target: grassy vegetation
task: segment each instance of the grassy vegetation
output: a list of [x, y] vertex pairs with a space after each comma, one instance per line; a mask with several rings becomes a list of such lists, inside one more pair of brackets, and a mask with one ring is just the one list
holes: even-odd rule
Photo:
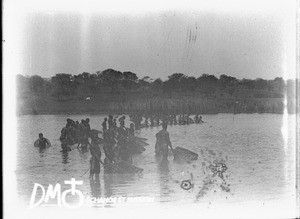
[[[283, 102], [284, 98], [220, 98], [206, 98], [190, 95], [178, 97], [160, 96], [150, 97], [146, 97], [142, 95], [134, 95], [130, 97], [114, 95], [108, 96], [95, 95], [90, 97], [90, 100], [76, 96], [72, 96], [67, 98], [58, 100], [48, 95], [43, 95], [31, 93], [26, 94], [18, 97], [17, 113], [22, 115], [35, 114], [90, 114], [113, 113], [117, 113], [121, 114], [126, 113], [174, 113], [178, 114], [183, 113], [188, 114], [193, 114], [197, 113], [204, 114], [229, 113], [283, 113], [284, 106]], [[289, 100], [287, 105], [289, 113], [295, 113], [295, 103], [293, 100]]]

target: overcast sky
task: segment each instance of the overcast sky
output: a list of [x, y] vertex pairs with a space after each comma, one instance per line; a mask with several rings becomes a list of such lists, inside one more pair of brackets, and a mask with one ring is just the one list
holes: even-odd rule
[[204, 73], [218, 75], [225, 74], [239, 78], [247, 78], [254, 79], [259, 77], [267, 79], [272, 79], [276, 77], [293, 78], [295, 71], [295, 10], [292, 6], [281, 9], [279, 4], [275, 10], [264, 8], [265, 4], [247, 11], [249, 4], [241, 5], [237, 8], [224, 10], [217, 4], [210, 7], [198, 7], [182, 10], [178, 8], [173, 8], [162, 10], [146, 10], [135, 13], [127, 9], [112, 12], [108, 10], [92, 10], [88, 13], [78, 10], [61, 11], [57, 10], [21, 10], [20, 20], [15, 19], [11, 24], [21, 24], [13, 39], [19, 42], [15, 45], [19, 68], [15, 73], [30, 75], [38, 74], [44, 77], [50, 77], [58, 73], [78, 74], [84, 72], [94, 73], [99, 70], [110, 68], [121, 71], [132, 71], [140, 77], [146, 76], [165, 79], [173, 73], [183, 73], [190, 76], [198, 77]]

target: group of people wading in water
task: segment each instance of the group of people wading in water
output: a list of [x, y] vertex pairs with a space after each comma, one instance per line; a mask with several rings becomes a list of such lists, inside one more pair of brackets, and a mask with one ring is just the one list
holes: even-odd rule
[[136, 129], [159, 126], [164, 123], [168, 125], [184, 125], [195, 124], [199, 124], [203, 123], [202, 116], [198, 115], [200, 114], [195, 115], [194, 119], [190, 118], [190, 114], [184, 115], [186, 114], [175, 115], [177, 114], [169, 114], [171, 115], [163, 114], [137, 114], [135, 115], [129, 115], [131, 120], [134, 124], [136, 128]]
[[[59, 139], [61, 142], [62, 151], [67, 152], [71, 150], [71, 145], [77, 144], [77, 148], [84, 153], [89, 147], [91, 155], [90, 164], [90, 179], [98, 178], [100, 173], [100, 165], [113, 164], [122, 161], [132, 164], [132, 154], [141, 153], [146, 149], [143, 146], [149, 145], [145, 142], [148, 139], [140, 138], [135, 136], [135, 129], [139, 129], [143, 127], [152, 127], [162, 125], [162, 130], [157, 133], [156, 136], [155, 152], [156, 156], [162, 156], [162, 160], [167, 160], [169, 146], [173, 152], [173, 150], [169, 135], [167, 128], [168, 125], [186, 125], [195, 123], [199, 124], [203, 123], [201, 116], [196, 115], [193, 121], [188, 115], [179, 115], [178, 119], [176, 115], [166, 116], [150, 115], [152, 116], [142, 115], [129, 116], [131, 122], [129, 128], [125, 127], [126, 116], [122, 116], [118, 119], [119, 127], [117, 124], [117, 119], [110, 115], [102, 121], [102, 134], [103, 138], [99, 138], [98, 135], [101, 131], [91, 129], [88, 118], [82, 119], [80, 123], [68, 118], [66, 126], [61, 131], [61, 135]], [[46, 145], [51, 146], [49, 139], [44, 138], [42, 133], [39, 133], [39, 139], [35, 142], [35, 146], [40, 147]], [[103, 162], [101, 159], [101, 150], [100, 145], [102, 145], [105, 156]]]

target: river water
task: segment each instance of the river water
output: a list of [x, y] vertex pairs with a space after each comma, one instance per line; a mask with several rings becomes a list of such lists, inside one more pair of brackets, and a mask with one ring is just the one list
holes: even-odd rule
[[[74, 116], [50, 115], [24, 116], [18, 117], [18, 131], [17, 164], [16, 171], [18, 196], [25, 202], [29, 203], [34, 183], [38, 183], [46, 187], [50, 184], [60, 183], [63, 189], [70, 187], [63, 182], [72, 178], [83, 181], [83, 185], [78, 186], [85, 196], [92, 197], [151, 197], [154, 204], [158, 203], [162, 206], [193, 205], [209, 206], [227, 203], [246, 203], [255, 202], [262, 206], [271, 203], [284, 200], [294, 209], [295, 205], [295, 154], [295, 115], [261, 114], [217, 114], [217, 115], [203, 115], [204, 124], [200, 124], [168, 126], [168, 130], [174, 148], [178, 146], [189, 149], [199, 155], [198, 160], [190, 163], [180, 163], [173, 161], [173, 157], [169, 156], [169, 163], [159, 163], [154, 155], [155, 134], [161, 129], [157, 127], [147, 128], [137, 131], [137, 135], [148, 139], [149, 144], [143, 154], [133, 156], [133, 164], [143, 169], [143, 173], [138, 175], [114, 175], [104, 174], [101, 166], [100, 184], [91, 184], [88, 178], [89, 174], [81, 176], [89, 167], [90, 152], [82, 153], [73, 146], [73, 150], [66, 154], [62, 154], [59, 139], [61, 128], [65, 125], [67, 117], [78, 121], [89, 117], [91, 128], [100, 130], [104, 115], [78, 115]], [[37, 137], [40, 132], [51, 141], [52, 147], [42, 151], [32, 146]], [[214, 176], [211, 170], [207, 167], [217, 161], [223, 162], [227, 168], [222, 179], [218, 175]], [[186, 191], [180, 187], [183, 180], [191, 180], [193, 187]], [[118, 204], [107, 204], [103, 207], [114, 207]], [[130, 123], [126, 121], [126, 127]]]

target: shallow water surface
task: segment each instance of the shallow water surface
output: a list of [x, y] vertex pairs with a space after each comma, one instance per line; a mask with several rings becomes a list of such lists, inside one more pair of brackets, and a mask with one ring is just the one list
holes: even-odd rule
[[[25, 202], [29, 202], [34, 183], [39, 183], [46, 187], [50, 184], [60, 183], [63, 189], [70, 188], [64, 184], [64, 180], [74, 179], [84, 181], [83, 185], [78, 186], [85, 196], [96, 197], [152, 197], [155, 203], [159, 203], [166, 206], [192, 203], [205, 205], [226, 203], [259, 202], [264, 205], [273, 201], [287, 200], [294, 206], [295, 194], [295, 126], [295, 116], [290, 114], [287, 118], [288, 126], [288, 136], [285, 140], [282, 134], [283, 115], [267, 114], [240, 114], [236, 115], [228, 114], [219, 114], [217, 115], [203, 115], [204, 124], [200, 124], [168, 126], [168, 130], [174, 148], [178, 146], [191, 150], [199, 155], [198, 160], [188, 163], [180, 163], [173, 161], [173, 156], [169, 155], [169, 163], [161, 163], [157, 161], [154, 155], [155, 134], [161, 129], [157, 127], [144, 129], [137, 131], [137, 135], [148, 139], [149, 144], [143, 154], [133, 156], [133, 164], [144, 169], [143, 173], [138, 175], [114, 175], [104, 174], [101, 166], [100, 183], [89, 183], [88, 174], [81, 176], [89, 167], [90, 152], [82, 153], [74, 146], [70, 152], [62, 154], [59, 139], [61, 128], [65, 125], [66, 119], [80, 120], [89, 117], [91, 128], [100, 130], [104, 115], [58, 116], [50, 115], [24, 116], [18, 117], [18, 133], [17, 166], [16, 172], [18, 189], [18, 194]], [[32, 146], [41, 131], [51, 142], [53, 146], [42, 151]], [[213, 173], [207, 166], [214, 165], [218, 162], [225, 163], [227, 169], [224, 173], [223, 179], [217, 175], [213, 177]], [[191, 189], [186, 190], [181, 187], [182, 180], [190, 180], [193, 186]], [[129, 121], [126, 121], [126, 126], [129, 126]]]

